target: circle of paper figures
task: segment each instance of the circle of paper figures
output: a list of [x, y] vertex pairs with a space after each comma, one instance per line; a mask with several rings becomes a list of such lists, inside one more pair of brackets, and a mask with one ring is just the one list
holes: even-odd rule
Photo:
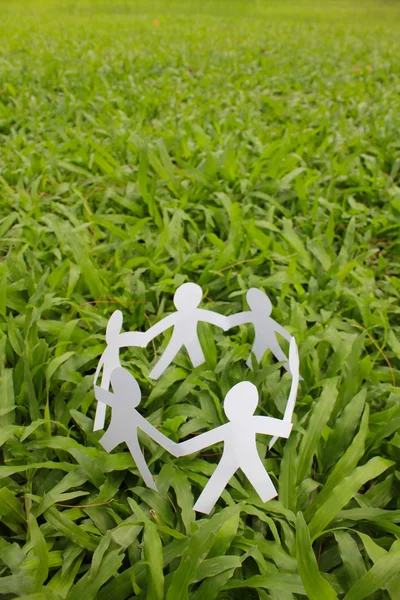
[[[94, 430], [103, 430], [107, 405], [111, 407], [111, 423], [99, 442], [108, 453], [121, 443], [125, 442], [146, 485], [153, 490], [157, 488], [139, 445], [138, 428], [174, 456], [179, 457], [194, 453], [220, 442], [224, 442], [224, 450], [220, 461], [194, 506], [194, 510], [207, 514], [211, 511], [226, 486], [238, 469], [242, 470], [262, 500], [266, 502], [276, 496], [277, 492], [258, 454], [256, 443], [256, 433], [272, 436], [269, 448], [273, 446], [278, 437], [288, 438], [292, 428], [292, 419], [300, 377], [297, 347], [295, 340], [285, 329], [270, 317], [272, 306], [268, 296], [260, 290], [252, 287], [245, 296], [250, 310], [227, 316], [198, 307], [202, 298], [202, 287], [193, 283], [185, 283], [176, 290], [174, 297], [175, 312], [160, 321], [145, 332], [131, 332], [121, 333], [123, 318], [121, 311], [117, 310], [111, 316], [107, 325], [106, 338], [107, 346], [100, 359], [94, 376], [95, 395], [97, 402]], [[171, 363], [182, 347], [186, 349], [194, 367], [204, 364], [205, 358], [197, 333], [197, 326], [200, 321], [210, 323], [226, 331], [235, 326], [250, 323], [254, 326], [255, 335], [252, 351], [259, 362], [266, 350], [270, 349], [277, 360], [284, 363], [284, 367], [292, 376], [292, 383], [283, 419], [254, 415], [258, 402], [258, 392], [255, 385], [247, 381], [240, 382], [229, 390], [224, 401], [224, 409], [228, 422], [212, 430], [180, 443], [175, 443], [152, 426], [136, 409], [141, 400], [141, 390], [135, 378], [120, 365], [119, 348], [131, 346], [144, 347], [157, 336], [169, 328], [174, 327], [171, 338], [163, 354], [149, 375], [153, 379], [158, 379]], [[289, 358], [283, 353], [276, 336], [277, 332], [290, 342]], [[96, 385], [101, 369], [102, 370], [101, 386]], [[251, 368], [251, 354], [246, 364]]]

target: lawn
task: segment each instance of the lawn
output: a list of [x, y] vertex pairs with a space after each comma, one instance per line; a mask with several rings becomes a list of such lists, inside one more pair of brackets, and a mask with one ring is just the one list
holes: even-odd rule
[[[185, 600], [400, 599], [400, 4], [396, 2], [326, 2], [242, 0], [109, 1], [0, 1], [0, 52], [0, 425], [0, 597], [30, 600]], [[269, 452], [267, 436], [258, 436], [258, 450], [280, 496], [264, 505], [241, 472], [236, 473], [209, 518], [191, 509], [221, 456], [222, 445], [182, 458], [174, 458], [143, 434], [140, 442], [161, 493], [146, 488], [124, 444], [108, 455], [99, 443], [102, 431], [92, 432], [95, 409], [93, 376], [105, 343], [106, 321], [117, 308], [124, 313], [124, 331], [144, 331], [172, 311], [175, 288], [189, 280], [203, 287], [202, 306], [227, 315], [246, 309], [246, 290], [260, 286], [272, 299], [272, 316], [296, 336], [302, 376], [290, 440], [279, 440]], [[203, 323], [198, 330], [208, 361], [194, 370], [184, 350], [157, 383], [147, 377], [169, 339], [169, 332], [147, 347], [123, 350], [122, 363], [136, 377], [143, 393], [140, 413], [175, 442], [223, 424], [222, 400], [232, 386], [244, 379], [256, 383], [261, 399], [258, 413], [282, 418], [292, 378], [268, 353], [252, 371], [245, 367], [254, 334], [250, 325], [225, 332]]]

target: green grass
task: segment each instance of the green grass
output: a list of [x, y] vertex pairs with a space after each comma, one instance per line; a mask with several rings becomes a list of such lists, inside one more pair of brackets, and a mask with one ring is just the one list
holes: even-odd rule
[[[1, 236], [0, 295], [0, 436], [3, 459], [0, 469], [0, 597], [36, 600], [146, 600], [253, 600], [400, 598], [400, 306], [400, 86], [400, 3], [205, 2], [4, 2], [0, 2], [0, 232]], [[204, 305], [228, 315], [245, 307], [245, 290], [258, 285], [273, 299], [273, 317], [287, 327], [298, 341], [302, 373], [293, 434], [267, 452], [267, 438], [259, 437], [259, 452], [279, 491], [279, 498], [264, 505], [239, 472], [208, 519], [195, 514], [191, 508], [218, 460], [222, 447], [176, 460], [143, 436], [143, 447], [161, 494], [146, 489], [124, 445], [107, 455], [92, 430], [94, 417], [93, 374], [103, 348], [106, 320], [117, 307], [124, 312], [124, 330], [144, 330], [172, 309], [172, 292], [184, 281], [196, 281], [204, 287]], [[122, 362], [137, 378], [143, 390], [142, 414], [175, 441], [223, 423], [221, 402], [228, 389], [243, 378], [256, 382], [262, 399], [261, 413], [282, 417], [290, 382], [267, 354], [254, 374], [244, 367], [253, 340], [250, 326], [225, 333], [203, 327], [200, 334], [209, 354], [208, 363], [194, 371], [183, 352], [156, 385], [147, 376], [167, 337], [146, 349], [126, 350]]]

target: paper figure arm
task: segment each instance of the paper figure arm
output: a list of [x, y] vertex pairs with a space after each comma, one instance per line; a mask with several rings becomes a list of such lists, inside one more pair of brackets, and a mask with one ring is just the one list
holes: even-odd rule
[[284, 421], [291, 421], [294, 409], [298, 388], [300, 375], [299, 372], [299, 363], [298, 350], [296, 342], [293, 336], [290, 341], [289, 356], [289, 364], [290, 370], [292, 374], [292, 383], [291, 388], [284, 415]]
[[97, 366], [94, 377], [94, 385], [96, 385], [97, 380], [99, 376], [102, 366], [103, 368], [104, 362], [104, 354], [102, 354]]
[[140, 415], [138, 423], [138, 427], [162, 447], [175, 456], [179, 456], [177, 452], [178, 444], [174, 442], [164, 435], [155, 427], [148, 422], [145, 418]]
[[287, 421], [270, 417], [256, 416], [252, 418], [252, 420], [256, 433], [268, 435], [273, 435], [276, 437], [281, 437], [288, 438], [290, 434], [292, 427], [292, 423], [289, 421]]
[[146, 346], [150, 341], [163, 332], [176, 324], [176, 320], [177, 318], [176, 313], [172, 313], [174, 314], [169, 315], [154, 325], [144, 333], [145, 339]]
[[223, 441], [224, 437], [223, 430], [226, 425], [222, 425], [210, 431], [208, 431], [191, 439], [181, 443], [177, 444], [177, 455], [179, 457], [188, 455], [203, 449], [221, 441]]
[[228, 321], [228, 325], [227, 329], [240, 325], [252, 322], [252, 312], [250, 311], [245, 311], [243, 312], [237, 313], [228, 317], [227, 316]]
[[278, 333], [288, 341], [290, 342], [292, 338], [291, 334], [284, 329], [281, 325], [274, 320], [272, 319], [269, 320], [272, 321], [273, 325], [274, 331]]
[[[291, 423], [295, 405], [300, 377], [299, 370], [299, 361], [297, 344], [293, 336], [290, 341], [289, 356], [289, 367], [292, 374], [292, 383], [286, 407], [283, 420], [286, 423]], [[274, 436], [270, 442], [269, 449], [271, 449], [277, 440], [278, 436]]]
[[214, 325], [221, 328], [225, 331], [228, 327], [228, 317], [225, 316], [213, 311], [204, 309], [198, 309], [196, 311], [200, 321], [203, 321]]
[[103, 404], [113, 407], [115, 406], [117, 401], [114, 394], [96, 385], [94, 387], [96, 400], [97, 400]]
[[118, 335], [118, 345], [120, 348], [123, 347], [135, 346], [140, 347], [144, 347], [148, 344], [147, 336], [148, 332], [126, 332]]

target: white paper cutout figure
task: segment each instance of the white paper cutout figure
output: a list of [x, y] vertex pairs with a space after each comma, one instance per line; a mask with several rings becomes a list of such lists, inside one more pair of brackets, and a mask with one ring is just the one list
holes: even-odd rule
[[[229, 324], [227, 329], [243, 324], [252, 323], [254, 327], [255, 335], [252, 350], [259, 363], [267, 349], [270, 349], [275, 357], [279, 362], [284, 361], [286, 370], [290, 371], [288, 360], [285, 354], [282, 350], [276, 336], [277, 332], [290, 342], [292, 336], [278, 323], [270, 317], [272, 309], [272, 305], [267, 295], [257, 288], [252, 288], [247, 291], [246, 298], [247, 302], [251, 310], [243, 312], [227, 317]], [[246, 363], [251, 370], [251, 354]]]
[[181, 348], [185, 346], [192, 363], [195, 368], [205, 362], [205, 357], [198, 336], [197, 327], [200, 320], [217, 326], [225, 330], [228, 325], [228, 318], [218, 313], [197, 307], [202, 299], [202, 288], [194, 283], [184, 283], [175, 291], [174, 302], [177, 311], [161, 320], [146, 332], [148, 342], [169, 328], [175, 326], [166, 350], [148, 376], [156, 381], [171, 363]]
[[141, 400], [141, 391], [136, 379], [125, 369], [120, 367], [113, 370], [111, 374], [111, 381], [113, 393], [95, 385], [95, 397], [104, 406], [108, 405], [112, 407], [111, 422], [107, 430], [99, 441], [107, 452], [111, 451], [122, 442], [126, 443], [140, 473], [147, 486], [157, 492], [157, 488], [143, 455], [138, 440], [138, 429], [141, 430], [173, 455], [177, 456], [176, 451], [177, 445], [151, 425], [136, 409]]
[[[100, 359], [94, 377], [94, 386], [96, 384], [101, 368], [103, 368], [101, 383], [101, 388], [108, 390], [109, 388], [111, 374], [113, 370], [121, 366], [119, 355], [119, 349], [123, 347], [134, 346], [145, 347], [147, 342], [145, 333], [137, 332], [131, 332], [121, 333], [123, 318], [121, 310], [115, 310], [108, 321], [106, 332], [106, 338], [107, 346]], [[106, 413], [106, 405], [102, 403], [98, 403], [96, 410], [93, 430], [96, 431], [104, 428], [105, 417]]]
[[[194, 506], [194, 510], [207, 514], [211, 511], [229, 481], [239, 468], [244, 472], [264, 503], [276, 496], [277, 492], [258, 454], [256, 443], [256, 433], [288, 438], [292, 428], [292, 423], [288, 419], [290, 412], [286, 413], [283, 420], [270, 417], [254, 416], [258, 401], [258, 392], [255, 385], [247, 381], [236, 384], [227, 394], [224, 401], [224, 411], [230, 422], [177, 445], [177, 456], [184, 456], [192, 453], [219, 442], [224, 441], [224, 449], [222, 457], [214, 472]], [[297, 347], [294, 338], [291, 338], [290, 366], [297, 375], [293, 376], [291, 393], [289, 397], [292, 404], [296, 396], [299, 378], [298, 373]]]

